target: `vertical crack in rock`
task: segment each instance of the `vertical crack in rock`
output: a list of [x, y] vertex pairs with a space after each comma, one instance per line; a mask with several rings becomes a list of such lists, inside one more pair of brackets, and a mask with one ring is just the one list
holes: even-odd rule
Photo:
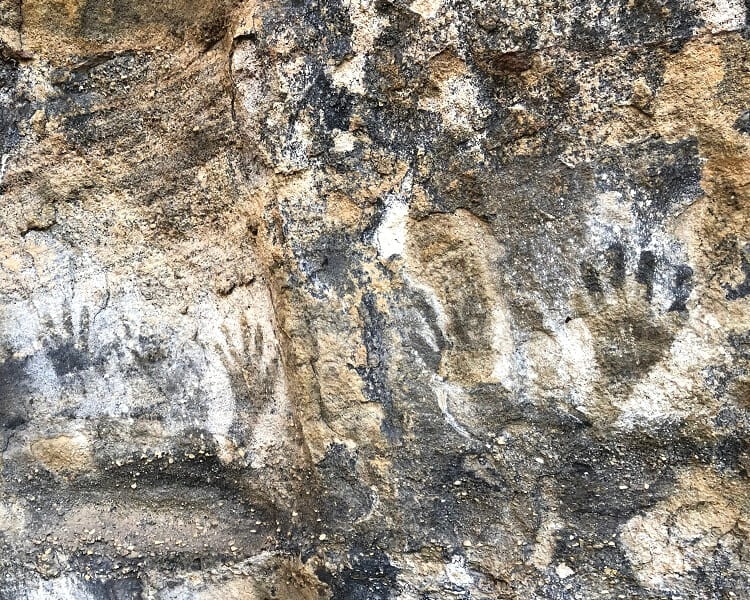
[[741, 1], [537, 2], [339, 0], [82, 1], [0, 0], [0, 598], [448, 599], [743, 598], [750, 587], [748, 560], [750, 388], [749, 128], [748, 9]]

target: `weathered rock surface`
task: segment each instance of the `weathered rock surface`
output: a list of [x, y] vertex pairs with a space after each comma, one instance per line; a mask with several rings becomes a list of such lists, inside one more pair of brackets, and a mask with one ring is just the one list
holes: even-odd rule
[[750, 598], [750, 7], [742, 0], [520, 1], [458, 0], [164, 0], [0, 0], [0, 598], [403, 599]]

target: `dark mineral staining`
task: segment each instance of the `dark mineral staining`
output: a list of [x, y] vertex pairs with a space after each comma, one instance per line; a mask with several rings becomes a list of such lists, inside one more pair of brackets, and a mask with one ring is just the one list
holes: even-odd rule
[[389, 600], [398, 590], [397, 578], [400, 569], [391, 564], [389, 557], [382, 550], [354, 545], [348, 555], [345, 566], [337, 573], [332, 573], [322, 568], [316, 573], [320, 580], [328, 584], [332, 593], [332, 600]]
[[718, 439], [714, 449], [714, 454], [712, 462], [715, 465], [722, 471], [727, 471], [734, 472], [741, 471], [743, 476], [748, 476], [743, 465], [748, 456], [748, 443], [744, 437], [739, 437], [735, 435]]
[[696, 578], [701, 588], [711, 595], [705, 595], [701, 598], [742, 597], [750, 587], [750, 578], [745, 568], [739, 573], [732, 563], [737, 560], [727, 548], [720, 544], [704, 567], [696, 569]]
[[26, 423], [28, 417], [27, 410], [27, 384], [28, 378], [25, 368], [28, 359], [19, 359], [9, 358], [0, 364], [0, 431], [0, 436], [4, 436], [5, 431], [16, 429]]
[[705, 370], [705, 381], [707, 386], [717, 397], [729, 402], [727, 409], [731, 409], [731, 414], [736, 421], [733, 425], [737, 427], [741, 424], [746, 424], [742, 426], [750, 429], [750, 415], [747, 411], [750, 406], [750, 332], [732, 333], [728, 337], [729, 350], [733, 359], [730, 364], [710, 367]]
[[357, 457], [340, 444], [334, 444], [328, 450], [325, 457], [318, 465], [324, 485], [324, 498], [321, 515], [325, 521], [345, 531], [349, 528], [350, 524], [367, 513], [372, 504], [372, 498], [370, 490], [361, 480], [357, 471]]
[[56, 93], [49, 100], [45, 109], [51, 114], [80, 113], [84, 114], [90, 112], [98, 102], [125, 95], [125, 86], [112, 86], [112, 80], [127, 81], [129, 85], [144, 78], [152, 58], [148, 53], [125, 52], [102, 52], [85, 57], [69, 69], [58, 68], [53, 71], [52, 80]]
[[351, 37], [353, 28], [346, 5], [340, 0], [316, 0], [308, 1], [286, 0], [264, 10], [263, 21], [263, 28], [271, 37], [280, 31], [289, 32], [299, 47], [312, 54], [320, 54], [337, 62], [342, 60], [351, 54]]
[[322, 115], [321, 131], [328, 135], [332, 129], [348, 130], [350, 118], [353, 108], [353, 97], [342, 88], [334, 88], [331, 81], [321, 70], [309, 86], [303, 105], [314, 109], [313, 114], [318, 113]]
[[[28, 479], [22, 465], [9, 465], [10, 473], [18, 482], [13, 486], [17, 494], [35, 497], [34, 505], [39, 514], [60, 514], [79, 504], [94, 504], [111, 513], [134, 511], [146, 514], [167, 510], [184, 517], [186, 523], [208, 523], [213, 519], [246, 525], [230, 534], [244, 552], [253, 555], [267, 548], [267, 538], [282, 521], [289, 522], [289, 515], [283, 515], [269, 503], [264, 483], [258, 483], [258, 476], [239, 464], [227, 465], [217, 458], [215, 445], [206, 442], [212, 437], [204, 432], [189, 433], [166, 454], [139, 451], [127, 456], [111, 456], [110, 446], [117, 446], [118, 436], [102, 426], [99, 431], [101, 445], [96, 453], [97, 467], [81, 477], [63, 484], [51, 474], [43, 471]], [[162, 548], [148, 560], [165, 568], [177, 570], [194, 560], [196, 554], [188, 547], [170, 549]], [[94, 555], [95, 563], [77, 564], [81, 568], [111, 577], [113, 572], [112, 566], [97, 562], [108, 558]], [[200, 553], [204, 565], [208, 568], [223, 561], [221, 545], [220, 551], [213, 550]], [[124, 592], [137, 589], [136, 582], [112, 584]], [[146, 530], [156, 524], [144, 517], [139, 525]], [[303, 524], [302, 531], [295, 531], [298, 537], [307, 535]], [[87, 561], [91, 557], [81, 556], [77, 562]], [[186, 531], [177, 529], [175, 535], [184, 535]], [[294, 545], [294, 538], [285, 541]], [[104, 579], [102, 585], [110, 585]]]
[[[601, 439], [583, 432], [559, 442], [563, 448], [555, 477], [560, 504], [559, 513], [567, 527], [556, 535], [555, 562], [564, 561], [570, 565], [577, 565], [577, 577], [594, 572], [598, 578], [604, 568], [616, 571], [618, 592], [631, 591], [630, 597], [640, 597], [642, 591], [636, 586], [631, 567], [617, 540], [622, 525], [634, 516], [671, 497], [678, 472], [697, 464], [713, 466], [721, 470], [744, 475], [741, 465], [746, 458], [747, 445], [735, 435], [700, 441], [688, 436], [676, 426], [662, 426], [645, 431], [639, 430], [636, 435], [618, 436]], [[724, 589], [707, 587], [702, 589]]]
[[19, 124], [29, 116], [30, 103], [18, 94], [16, 88], [18, 77], [18, 64], [16, 60], [4, 58], [0, 52], [0, 157], [4, 156], [19, 144]]
[[409, 45], [419, 33], [418, 19], [412, 12], [404, 11], [391, 21], [374, 43], [374, 49], [366, 59], [364, 82], [367, 89], [366, 99], [374, 100], [380, 105], [385, 105], [394, 110], [414, 110], [419, 96], [427, 90], [428, 80], [426, 67], [409, 58]]
[[[70, 116], [65, 118], [65, 131], [70, 143], [85, 152], [98, 148], [107, 153], [115, 152], [117, 144], [121, 141], [121, 132], [126, 120], [122, 114], [117, 111], [104, 109]], [[143, 140], [134, 140], [135, 143]]]
[[737, 119], [734, 124], [734, 128], [740, 132], [744, 134], [750, 135], [750, 110], [744, 110]]
[[481, 383], [473, 386], [467, 391], [473, 408], [472, 417], [480, 427], [471, 427], [475, 431], [483, 426], [488, 428], [490, 433], [511, 423], [520, 421], [535, 422], [542, 421], [550, 423], [556, 420], [547, 410], [534, 406], [525, 399], [510, 394], [502, 384], [492, 383]]
[[[726, 406], [719, 411], [713, 421], [714, 425], [721, 430], [739, 429], [746, 420], [746, 414], [732, 406]], [[726, 387], [726, 382], [727, 378], [725, 375], [720, 385]], [[720, 388], [719, 394], [726, 394], [726, 389], [722, 390]], [[713, 375], [713, 373], [707, 374], [707, 379]], [[716, 369], [712, 369], [715, 374]]]
[[695, 29], [701, 24], [698, 9], [691, 3], [686, 3], [679, 0], [637, 0], [633, 2], [623, 3], [621, 10], [622, 25], [624, 29], [621, 42], [628, 44], [687, 40]]
[[[554, 47], [596, 54], [601, 54], [615, 47], [680, 44], [689, 39], [701, 22], [697, 8], [693, 4], [674, 0], [648, 0], [600, 2], [590, 0], [577, 3], [574, 10], [567, 11], [559, 10], [555, 15], [558, 25], [566, 34], [557, 34], [554, 39]], [[480, 40], [484, 46], [515, 48], [525, 51], [534, 50], [542, 43], [549, 43], [549, 38], [540, 41], [540, 28], [538, 22], [525, 27], [513, 20], [513, 15], [509, 15], [501, 4], [484, 2], [476, 11], [475, 18], [464, 25], [463, 35], [469, 39]]]
[[96, 581], [90, 582], [87, 587], [94, 597], [103, 600], [141, 600], [143, 591], [142, 585], [139, 579], [135, 577], [127, 577], [120, 579], [110, 579], [102, 582]]
[[[674, 486], [675, 474], [679, 469], [696, 462], [711, 464], [718, 453], [726, 451], [732, 456], [740, 451], [731, 444], [724, 450], [724, 440], [712, 443], [701, 443], [683, 434], [674, 426], [664, 426], [661, 431], [605, 440], [599, 439], [584, 431], [578, 432], [576, 436], [560, 441], [563, 452], [556, 477], [564, 516], [575, 528], [579, 536], [609, 540], [618, 527], [634, 515], [668, 498]], [[564, 551], [569, 555], [582, 554], [591, 549], [585, 545], [573, 546], [561, 541], [557, 551]]]
[[215, 444], [207, 443], [201, 438], [210, 439], [204, 432], [189, 433], [172, 449], [172, 463], [167, 454], [143, 460], [140, 455], [134, 455], [118, 463], [110, 462], [102, 455], [97, 475], [99, 479], [98, 483], [105, 487], [113, 487], [117, 484], [127, 491], [134, 478], [134, 473], [138, 472], [137, 481], [141, 489], [149, 489], [153, 497], [166, 499], [177, 489], [192, 489], [197, 496], [204, 494], [220, 494], [230, 499], [239, 493], [238, 477], [241, 467], [237, 465], [228, 467], [217, 457]]
[[601, 20], [601, 14], [598, 19], [591, 20], [588, 16], [573, 21], [571, 25], [570, 47], [575, 50], [592, 52], [591, 51], [601, 50], [602, 46], [610, 44], [612, 33], [607, 26], [606, 21]]
[[[460, 440], [423, 426], [420, 430], [421, 438], [431, 440], [428, 448], [407, 444], [396, 462], [401, 475], [399, 479], [399, 519], [402, 524], [397, 535], [403, 538], [403, 544], [418, 550], [431, 538], [448, 548], [461, 549], [464, 539], [483, 540], [487, 535], [487, 526], [502, 522], [504, 527], [516, 527], [515, 516], [506, 512], [513, 493], [509, 479], [514, 476], [506, 469], [502, 469], [477, 453], [483, 445], [469, 451]], [[516, 512], [523, 511], [526, 503], [522, 501]], [[433, 420], [434, 430], [440, 429], [440, 423]]]
[[439, 115], [429, 112], [408, 108], [397, 109], [388, 105], [381, 105], [376, 102], [370, 102], [364, 107], [361, 116], [364, 120], [366, 132], [376, 145], [395, 157], [409, 163], [413, 163], [420, 148], [425, 149], [430, 147], [442, 129]]
[[6, 136], [8, 136], [11, 128], [16, 125], [15, 115], [12, 109], [12, 101], [11, 97], [17, 80], [17, 62], [0, 58], [0, 133], [3, 137], [3, 149], [7, 146]]
[[353, 291], [358, 274], [357, 266], [361, 258], [355, 250], [356, 244], [348, 235], [335, 233], [329, 235], [323, 234], [313, 243], [306, 246], [298, 246], [294, 248], [300, 268], [305, 276], [312, 282], [314, 289], [309, 290], [318, 297], [323, 298], [326, 291], [332, 291], [342, 295]]
[[745, 279], [735, 286], [728, 284], [723, 284], [722, 286], [726, 292], [726, 299], [731, 301], [741, 299], [747, 297], [750, 293], [750, 244], [746, 244], [742, 249], [740, 256], [740, 268]]
[[743, 361], [750, 361], [750, 331], [739, 333], [733, 333], [729, 335], [727, 340], [731, 350], [736, 359]]
[[363, 295], [360, 307], [360, 314], [363, 324], [363, 341], [367, 354], [367, 366], [355, 368], [357, 372], [363, 381], [363, 392], [368, 401], [381, 403], [386, 414], [381, 426], [384, 435], [391, 441], [397, 440], [401, 435], [398, 416], [395, 410], [392, 394], [388, 381], [386, 347], [384, 338], [386, 325], [385, 315], [380, 312], [376, 305], [376, 296], [370, 293]]
[[613, 155], [602, 160], [597, 175], [598, 188], [602, 191], [620, 190], [624, 198], [632, 199], [633, 210], [639, 221], [638, 229], [643, 245], [648, 244], [654, 228], [666, 218], [703, 194], [700, 184], [701, 178], [701, 164], [696, 138], [688, 138], [677, 142], [669, 143], [659, 139], [633, 145], [625, 149], [622, 156]]
[[20, 29], [22, 24], [21, 5], [20, 3], [14, 0], [0, 0], [0, 23], [11, 29]]
[[[425, 293], [417, 289], [410, 288], [404, 302], [406, 306], [399, 317], [399, 321], [402, 325], [399, 330], [404, 348], [408, 349], [421, 358], [427, 368], [432, 372], [437, 372], [441, 359], [441, 352], [447, 344], [438, 323], [438, 316], [432, 305], [428, 300]], [[429, 329], [429, 333], [425, 332], [425, 328]]]
[[401, 56], [406, 54], [405, 50], [416, 35], [418, 35], [421, 17], [409, 9], [402, 3], [379, 3], [379, 10], [384, 13], [388, 13], [391, 18], [389, 23], [383, 30], [375, 41], [375, 49], [390, 48], [397, 49], [397, 55]]
[[199, 34], [199, 38], [203, 43], [205, 50], [211, 49], [223, 39], [227, 33], [229, 25], [229, 18], [226, 16], [220, 16], [207, 22], [200, 24], [198, 30]]
[[673, 477], [671, 466], [663, 462], [660, 456], [660, 442], [655, 440], [636, 441], [620, 440], [615, 445], [592, 439], [585, 432], [580, 432], [564, 446], [568, 459], [561, 462], [561, 469], [556, 476], [565, 509], [578, 520], [585, 515], [597, 515], [588, 527], [582, 522], [580, 526], [596, 537], [606, 538], [621, 523], [625, 521], [635, 513], [648, 507], [667, 497], [671, 489]]
[[658, 218], [663, 218], [674, 205], [697, 198], [703, 193], [700, 187], [701, 175], [701, 166], [697, 139], [691, 138], [676, 143], [653, 142], [644, 149], [649, 161], [639, 173], [645, 195], [649, 198], [648, 208], [641, 209], [641, 215], [646, 221], [648, 212]]
[[493, 153], [501, 152], [504, 146], [522, 138], [532, 138], [543, 133], [549, 124], [545, 118], [539, 118], [529, 119], [526, 112], [522, 113], [495, 108], [491, 113], [486, 122], [487, 132], [487, 138], [484, 144], [485, 149]]

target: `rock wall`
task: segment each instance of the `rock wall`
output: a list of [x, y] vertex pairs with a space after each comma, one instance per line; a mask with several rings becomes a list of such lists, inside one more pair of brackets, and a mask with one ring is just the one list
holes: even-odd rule
[[750, 82], [750, 6], [740, 0], [507, 0], [162, 0], [0, 0], [0, 599], [439, 599], [748, 598], [750, 593]]

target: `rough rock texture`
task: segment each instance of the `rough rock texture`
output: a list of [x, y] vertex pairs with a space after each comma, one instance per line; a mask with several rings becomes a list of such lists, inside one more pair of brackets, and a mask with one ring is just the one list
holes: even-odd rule
[[0, 0], [0, 599], [429, 599], [750, 598], [750, 7], [742, 0], [204, 0]]

